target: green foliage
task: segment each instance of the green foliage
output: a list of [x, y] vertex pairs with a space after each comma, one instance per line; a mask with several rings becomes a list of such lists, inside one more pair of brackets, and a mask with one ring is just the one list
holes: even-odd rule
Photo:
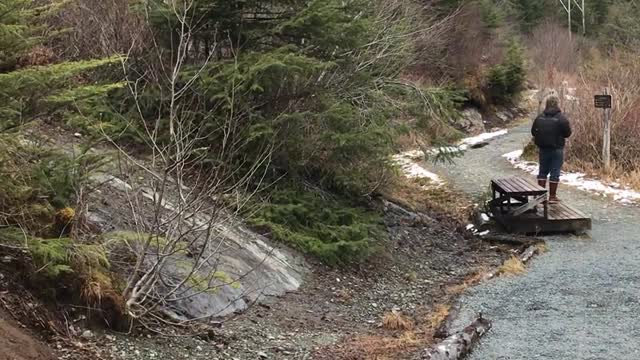
[[38, 39], [33, 32], [33, 29], [29, 26], [29, 22], [33, 20], [34, 14], [30, 8], [32, 1], [24, 0], [4, 0], [0, 2], [0, 73], [11, 70], [16, 67], [18, 58], [32, 46], [36, 43]]
[[[224, 164], [240, 177], [254, 164], [260, 164], [264, 149], [274, 149], [264, 170], [274, 180], [285, 177], [310, 180], [337, 191], [358, 195], [370, 192], [390, 168], [387, 158], [392, 153], [397, 131], [390, 120], [422, 101], [412, 93], [399, 91], [393, 83], [411, 59], [411, 37], [405, 35], [416, 30], [404, 16], [402, 3], [389, 8], [390, 15], [381, 11], [382, 2], [368, 0], [252, 1], [234, 2], [198, 1], [192, 10], [213, 26], [195, 27], [189, 63], [180, 74], [180, 83], [186, 83], [194, 76], [198, 77], [177, 105], [181, 122], [191, 124], [205, 135], [196, 149], [209, 149], [205, 162], [216, 165]], [[144, 87], [144, 93], [140, 95], [141, 112], [146, 121], [160, 124], [166, 142], [171, 115], [168, 84], [157, 81]], [[170, 38], [175, 45], [178, 23], [163, 1], [148, 3], [153, 24], [162, 38], [168, 52], [172, 50]], [[219, 56], [204, 63], [201, 52], [213, 27], [220, 33], [231, 34], [233, 46], [222, 39], [218, 45]], [[222, 144], [234, 144], [234, 150], [224, 149], [232, 158], [220, 159]], [[138, 116], [137, 104], [132, 104], [127, 116]], [[266, 17], [269, 21], [255, 20], [256, 11]], [[234, 131], [227, 131], [230, 122]], [[432, 117], [422, 116], [424, 121]]]
[[529, 32], [543, 21], [544, 18], [551, 19], [556, 18], [557, 14], [558, 14], [560, 5], [554, 0], [514, 0], [512, 3], [513, 9], [521, 29], [524, 32]]
[[24, 247], [31, 258], [36, 275], [42, 275], [47, 278], [54, 279], [67, 274], [75, 272], [81, 274], [91, 271], [93, 269], [107, 270], [110, 266], [105, 250], [101, 245], [93, 244], [80, 244], [69, 238], [62, 238], [44, 239], [27, 235], [18, 228], [11, 227], [0, 229], [0, 243], [11, 246]]
[[612, 0], [590, 0], [586, 3], [587, 11], [587, 18], [588, 24], [587, 29], [588, 33], [596, 33], [600, 30], [601, 26], [606, 23], [609, 15], [610, 7], [612, 4]]
[[93, 154], [87, 149], [79, 149], [78, 153], [73, 157], [61, 152], [31, 143], [23, 138], [0, 133], [0, 223], [20, 226], [35, 233], [43, 233], [53, 220], [54, 209], [59, 209], [75, 206], [76, 197], [76, 191], [89, 181], [90, 173], [103, 165], [106, 160], [103, 156]]
[[78, 85], [69, 79], [75, 76], [103, 66], [115, 63], [119, 58], [69, 62], [47, 66], [32, 67], [14, 71], [8, 73], [0, 74], [0, 101], [3, 105], [0, 109], [0, 117], [4, 118], [0, 126], [0, 133], [9, 130], [38, 118], [52, 113], [54, 109], [59, 109], [67, 105], [73, 105], [94, 97], [102, 96], [117, 85], [95, 86], [84, 86], [71, 91]]
[[318, 194], [291, 190], [274, 191], [269, 203], [264, 205], [250, 215], [250, 223], [255, 226], [268, 229], [274, 239], [281, 241], [312, 255], [331, 265], [347, 264], [364, 259], [376, 251], [377, 242], [383, 238], [383, 230], [380, 217], [374, 212], [353, 205], [346, 202], [322, 197]]
[[505, 59], [502, 63], [491, 68], [488, 78], [488, 88], [489, 96], [493, 99], [495, 103], [505, 103], [511, 101], [515, 96], [519, 94], [526, 79], [526, 71], [524, 55], [521, 47], [516, 41], [512, 41], [507, 51]]
[[501, 8], [496, 4], [494, 0], [480, 0], [479, 2], [482, 19], [488, 28], [494, 29], [499, 27], [503, 24], [504, 18], [504, 14]]
[[[0, 105], [0, 132], [4, 132], [35, 120], [51, 116], [54, 111], [71, 106], [75, 109], [84, 102], [97, 97], [104, 97], [106, 93], [121, 84], [101, 85], [85, 78], [79, 79], [80, 75], [87, 76], [90, 72], [116, 62], [120, 58], [103, 59], [61, 63], [47, 66], [28, 66], [29, 62], [19, 61], [44, 39], [37, 34], [56, 33], [50, 29], [45, 31], [47, 18], [68, 1], [64, 0], [54, 0], [41, 7], [32, 1], [14, 0], [2, 0], [0, 4]], [[92, 82], [91, 86], [85, 83]]]
[[44, 152], [35, 166], [31, 177], [35, 188], [39, 189], [38, 192], [46, 197], [51, 205], [59, 209], [74, 205], [76, 191], [84, 184], [88, 183], [90, 174], [104, 165], [107, 159], [100, 155], [92, 154], [88, 149], [84, 149], [74, 157], [70, 157], [66, 155], [54, 152]]
[[640, 22], [637, 20], [640, 15], [640, 4], [635, 1], [620, 1], [612, 4], [607, 10], [607, 14], [606, 23], [601, 27], [600, 34], [600, 39], [604, 45], [610, 48], [618, 47], [619, 48], [637, 50], [640, 45]]
[[[441, 124], [454, 121], [460, 117], [460, 112], [459, 110], [467, 99], [466, 91], [448, 87], [430, 87], [428, 88], [416, 89], [418, 97], [414, 101], [410, 102], [408, 113], [418, 119], [417, 125], [418, 129], [428, 129], [434, 125], [441, 125]], [[447, 141], [451, 139], [436, 139], [436, 141], [441, 140]], [[405, 95], [406, 98], [411, 99], [410, 95]]]
[[364, 0], [336, 1], [332, 0], [311, 0], [298, 14], [282, 24], [277, 29], [278, 33], [289, 36], [294, 36], [298, 39], [308, 39], [308, 43], [303, 44], [305, 51], [316, 54], [323, 58], [339, 58], [341, 54], [358, 48], [366, 43], [367, 38], [366, 33], [372, 29], [370, 14], [362, 10], [375, 5], [372, 1]]
[[[240, 288], [240, 283], [232, 279], [226, 272], [220, 271], [215, 271], [205, 276], [198, 273], [193, 273], [187, 280], [187, 282], [194, 290], [199, 291], [212, 293], [216, 293], [222, 283], [236, 289]], [[186, 264], [186, 270], [191, 271], [192, 264]]]

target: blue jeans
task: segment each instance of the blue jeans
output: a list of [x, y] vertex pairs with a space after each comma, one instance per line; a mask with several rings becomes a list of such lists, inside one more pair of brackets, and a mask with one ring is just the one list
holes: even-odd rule
[[564, 161], [564, 149], [562, 148], [557, 149], [549, 148], [540, 148], [539, 151], [539, 170], [538, 179], [543, 180], [547, 180], [547, 176], [551, 182], [559, 182], [560, 180], [561, 169]]

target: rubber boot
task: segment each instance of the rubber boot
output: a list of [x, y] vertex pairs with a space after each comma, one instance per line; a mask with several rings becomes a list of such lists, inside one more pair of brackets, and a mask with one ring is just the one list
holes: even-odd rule
[[[546, 189], [546, 183], [547, 183], [546, 179], [538, 179], [538, 185], [541, 187]], [[537, 210], [535, 211], [541, 211], [543, 210], [545, 205], [541, 205], [536, 208]], [[544, 203], [546, 204], [548, 201], [549, 200], [545, 200]]]
[[550, 182], [550, 190], [549, 203], [556, 203], [560, 202], [560, 200], [557, 196], [557, 192], [559, 184], [559, 182]]

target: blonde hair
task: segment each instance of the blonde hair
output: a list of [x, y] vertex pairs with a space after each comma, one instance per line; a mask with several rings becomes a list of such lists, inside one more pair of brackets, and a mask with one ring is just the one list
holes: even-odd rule
[[559, 98], [556, 96], [551, 96], [547, 98], [546, 103], [545, 110], [560, 110]]

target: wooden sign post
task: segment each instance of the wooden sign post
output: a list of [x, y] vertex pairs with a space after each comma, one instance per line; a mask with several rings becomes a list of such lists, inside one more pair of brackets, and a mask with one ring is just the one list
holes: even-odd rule
[[611, 164], [611, 127], [610, 110], [612, 106], [612, 96], [608, 94], [608, 89], [605, 88], [603, 95], [595, 95], [594, 101], [595, 107], [603, 109], [604, 123], [603, 146], [602, 154], [603, 160], [604, 169], [607, 174], [610, 170]]

